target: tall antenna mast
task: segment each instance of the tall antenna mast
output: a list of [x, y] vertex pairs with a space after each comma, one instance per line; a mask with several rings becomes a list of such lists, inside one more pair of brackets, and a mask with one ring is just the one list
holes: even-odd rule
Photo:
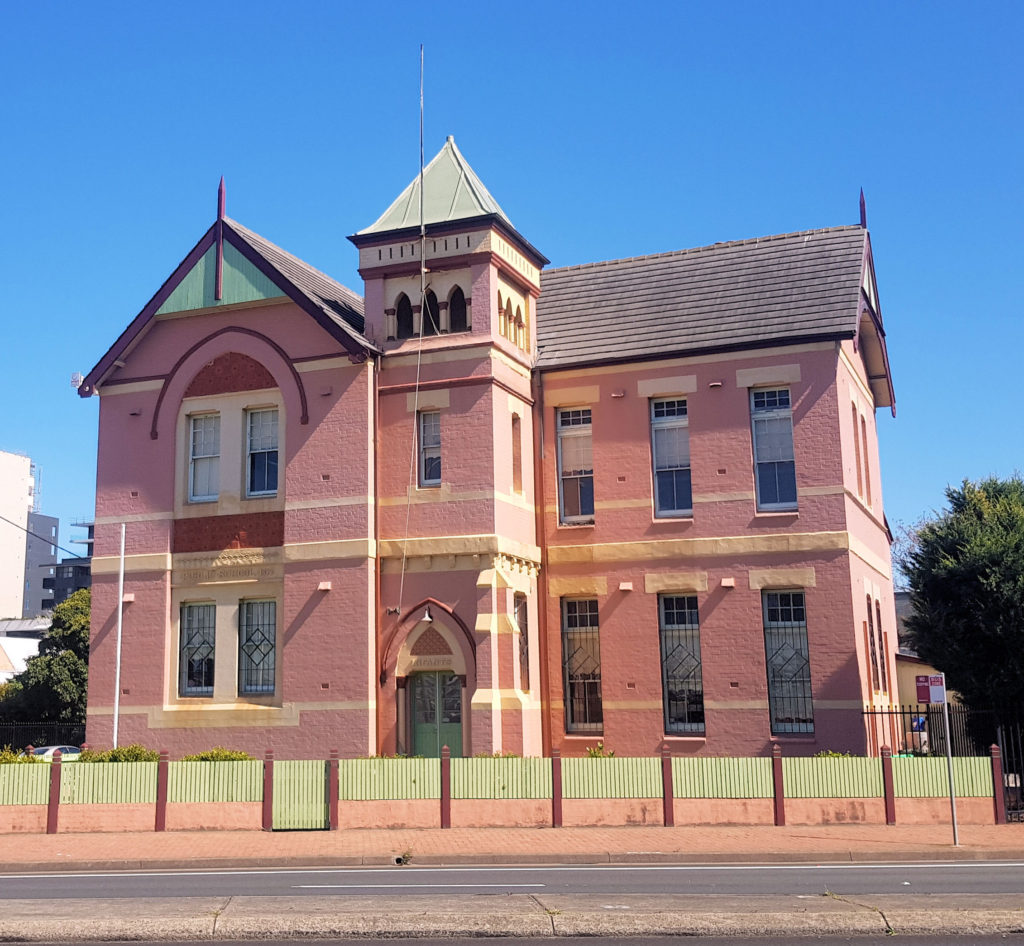
[[420, 50], [420, 100], [419, 131], [420, 185], [419, 200], [420, 232], [420, 295], [421, 317], [420, 334], [423, 335], [423, 318], [427, 315], [425, 303], [426, 277], [425, 254], [425, 226], [424, 203], [424, 47], [421, 43]]

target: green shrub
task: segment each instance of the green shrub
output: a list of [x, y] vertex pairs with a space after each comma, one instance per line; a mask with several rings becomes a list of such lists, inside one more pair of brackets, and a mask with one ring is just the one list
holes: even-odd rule
[[233, 750], [218, 746], [195, 754], [183, 756], [182, 761], [214, 762], [242, 761], [253, 760], [253, 757], [241, 750]]
[[586, 748], [586, 756], [592, 758], [610, 758], [615, 756], [615, 751], [610, 749], [606, 749], [602, 739], [596, 746], [590, 746]]
[[473, 758], [522, 758], [520, 754], [510, 750], [506, 751], [498, 751], [491, 753], [484, 752], [474, 753]]
[[814, 758], [848, 758], [852, 757], [852, 753], [848, 752], [840, 752], [826, 749], [815, 753]]
[[154, 762], [159, 760], [159, 752], [136, 744], [105, 750], [85, 749], [79, 757], [79, 761], [88, 763], [105, 762]]
[[33, 755], [22, 755], [16, 750], [12, 749], [9, 744], [0, 749], [0, 764], [40, 763], [45, 761]]

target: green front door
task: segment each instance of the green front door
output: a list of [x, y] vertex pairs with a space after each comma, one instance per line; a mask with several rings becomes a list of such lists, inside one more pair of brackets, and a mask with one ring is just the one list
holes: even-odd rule
[[439, 757], [443, 746], [448, 745], [452, 757], [462, 756], [462, 687], [460, 678], [448, 672], [426, 672], [413, 675], [411, 695], [412, 706], [413, 754], [426, 757]]

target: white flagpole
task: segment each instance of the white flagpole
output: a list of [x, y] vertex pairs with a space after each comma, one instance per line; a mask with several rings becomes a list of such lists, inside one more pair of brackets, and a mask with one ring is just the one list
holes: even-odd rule
[[125, 541], [126, 525], [122, 522], [120, 540], [120, 558], [118, 588], [117, 613], [116, 653], [115, 672], [115, 687], [113, 713], [113, 748], [118, 748], [119, 709], [122, 639], [125, 556]]

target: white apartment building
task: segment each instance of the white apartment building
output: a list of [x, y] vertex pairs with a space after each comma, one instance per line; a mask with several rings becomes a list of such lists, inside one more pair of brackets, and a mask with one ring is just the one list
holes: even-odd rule
[[26, 456], [0, 451], [0, 618], [22, 618], [25, 592], [27, 546], [26, 537], [30, 514], [33, 510], [35, 486], [31, 460]]

